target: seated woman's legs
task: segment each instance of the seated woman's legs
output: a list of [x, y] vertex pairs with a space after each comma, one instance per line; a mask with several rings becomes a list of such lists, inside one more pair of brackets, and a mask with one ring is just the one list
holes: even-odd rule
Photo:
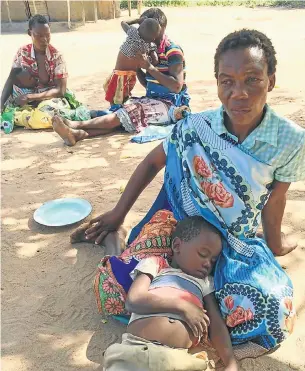
[[71, 121], [60, 117], [56, 115], [53, 117], [52, 124], [54, 130], [64, 141], [68, 146], [73, 146], [79, 141], [89, 137], [93, 137], [107, 134], [112, 132], [121, 126], [119, 118], [114, 114], [110, 114], [104, 116], [85, 121]]

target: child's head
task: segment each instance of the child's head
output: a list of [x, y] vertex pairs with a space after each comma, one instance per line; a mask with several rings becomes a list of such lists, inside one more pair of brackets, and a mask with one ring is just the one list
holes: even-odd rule
[[158, 36], [161, 30], [161, 28], [158, 21], [154, 19], [150, 18], [148, 18], [143, 21], [140, 25], [138, 31], [140, 36], [144, 41], [149, 42], [153, 42]]
[[218, 257], [222, 249], [222, 244], [221, 235], [217, 229], [201, 217], [197, 216], [193, 216], [185, 219], [177, 224], [177, 226], [172, 236], [173, 259], [178, 265], [181, 270], [190, 275], [199, 278], [203, 278], [209, 275], [212, 271]]
[[33, 76], [31, 74], [27, 69], [23, 68], [13, 68], [10, 75], [14, 85], [15, 85], [21, 88], [35, 88], [37, 85], [37, 79]]

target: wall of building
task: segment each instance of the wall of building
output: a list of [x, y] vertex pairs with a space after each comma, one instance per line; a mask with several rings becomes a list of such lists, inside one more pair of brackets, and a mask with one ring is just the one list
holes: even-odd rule
[[52, 22], [61, 21], [67, 21], [68, 14], [67, 5], [67, 1], [47, 1], [48, 12], [50, 17], [50, 21]]
[[[17, 22], [27, 21], [27, 18], [25, 10], [24, 2], [22, 1], [9, 1], [9, 7], [11, 20]], [[1, 21], [4, 22], [9, 22], [7, 10], [7, 6], [5, 1], [1, 1]]]
[[[120, 16], [120, 1], [115, 1], [113, 7], [113, 2], [111, 1], [99, 1], [98, 4], [98, 8], [99, 18], [102, 19], [111, 19], [116, 18]], [[114, 16], [114, 11], [115, 12], [115, 18]]]
[[[46, 1], [49, 16], [51, 22], [66, 22], [68, 17], [67, 1]], [[98, 19], [110, 19], [114, 18], [114, 11], [115, 13], [115, 17], [120, 17], [120, 2], [115, 0], [115, 6], [113, 6], [113, 1], [104, 0], [100, 1], [97, 1], [97, 11]], [[13, 22], [27, 21], [24, 1], [9, 1], [10, 16]], [[70, 12], [71, 22], [78, 22], [82, 21], [82, 1], [70, 1]], [[94, 21], [94, 1], [84, 1], [86, 21]], [[1, 22], [9, 22], [6, 3], [5, 1], [1, 1]]]

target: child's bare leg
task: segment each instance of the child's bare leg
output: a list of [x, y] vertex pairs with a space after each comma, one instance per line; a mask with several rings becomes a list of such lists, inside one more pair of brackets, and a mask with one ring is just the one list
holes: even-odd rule
[[90, 229], [90, 223], [88, 222], [83, 224], [74, 231], [70, 236], [70, 240], [71, 244], [82, 242], [91, 242], [94, 243], [94, 240], [90, 241], [87, 240], [86, 237], [85, 232], [89, 227]]
[[[112, 232], [107, 235], [102, 243], [105, 248], [105, 255], [120, 255], [123, 250], [124, 250], [125, 246], [125, 240], [127, 233], [125, 229], [122, 227], [116, 232]], [[82, 242], [87, 242], [94, 243], [96, 239], [89, 240], [86, 238], [85, 231], [91, 226], [90, 223], [84, 223], [73, 232], [70, 236], [70, 240], [71, 244]]]
[[103, 241], [102, 244], [105, 248], [105, 255], [116, 256], [122, 255], [121, 254], [124, 249], [125, 245], [125, 239], [122, 238], [120, 231], [116, 231], [118, 232], [112, 232], [107, 235]]

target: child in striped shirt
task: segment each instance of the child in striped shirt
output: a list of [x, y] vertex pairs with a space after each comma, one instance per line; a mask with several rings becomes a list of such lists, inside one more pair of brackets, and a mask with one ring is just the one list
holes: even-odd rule
[[218, 352], [225, 366], [225, 371], [238, 371], [238, 366], [234, 357], [230, 338], [227, 328], [220, 314], [214, 295], [214, 286], [211, 274], [217, 259], [222, 249], [222, 243], [220, 234], [217, 229], [197, 215], [179, 222], [172, 236], [173, 259], [170, 265], [163, 257], [151, 257], [141, 260], [131, 275], [134, 281], [129, 291], [126, 303], [126, 309], [132, 313], [126, 334], [124, 334], [122, 344], [114, 344], [106, 350], [104, 362], [104, 371], [130, 370], [134, 371], [160, 371], [183, 370], [187, 371], [206, 370], [209, 364], [207, 360], [188, 354], [188, 350], [198, 344], [202, 337], [206, 337], [208, 332], [212, 343]]

